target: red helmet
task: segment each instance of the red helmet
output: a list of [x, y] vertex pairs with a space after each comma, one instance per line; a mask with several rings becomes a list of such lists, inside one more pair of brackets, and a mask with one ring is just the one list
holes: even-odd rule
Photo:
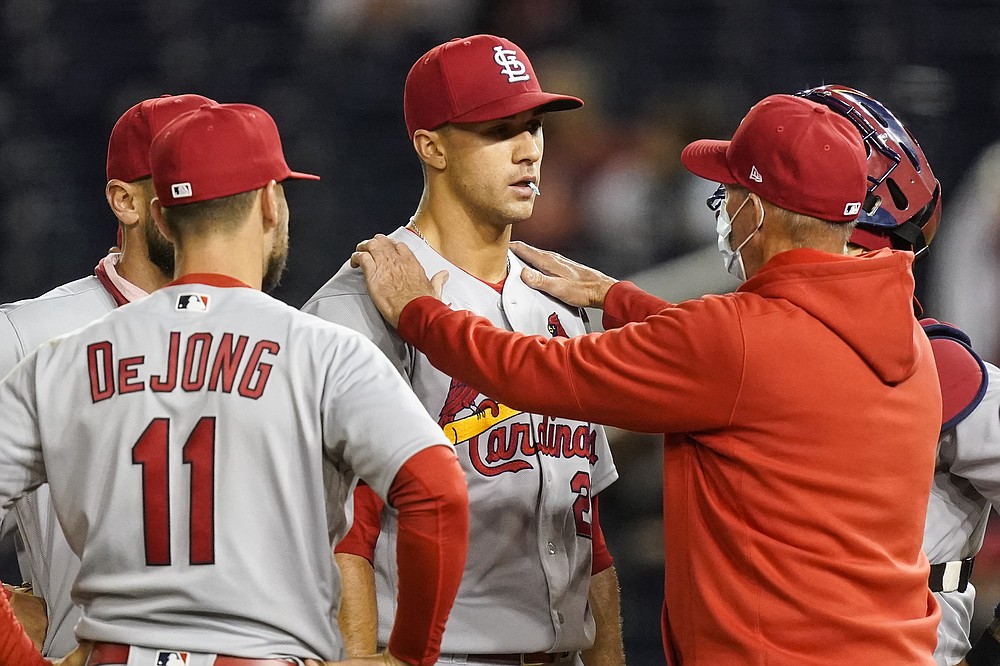
[[857, 90], [842, 85], [826, 85], [797, 93], [797, 95], [825, 105], [852, 122], [862, 134], [868, 156], [868, 192], [850, 242], [868, 250], [889, 247], [911, 251], [920, 257], [928, 247], [938, 228], [941, 212], [940, 184], [935, 178], [925, 155], [914, 137], [896, 117], [878, 101]]

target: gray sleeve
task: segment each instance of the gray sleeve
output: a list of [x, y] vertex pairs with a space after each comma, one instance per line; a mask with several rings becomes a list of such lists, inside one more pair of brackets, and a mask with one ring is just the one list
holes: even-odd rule
[[45, 481], [44, 469], [37, 415], [36, 376], [38, 356], [37, 352], [30, 355], [10, 372], [0, 383], [0, 422], [4, 423], [0, 431], [0, 506], [3, 513], [9, 510], [13, 502], [23, 495], [25, 491], [33, 489]]
[[11, 321], [7, 312], [0, 308], [0, 380], [23, 358], [25, 354], [21, 340], [16, 329]]
[[448, 446], [446, 437], [393, 367], [371, 342], [359, 335], [348, 334], [335, 347], [328, 368], [323, 399], [325, 445], [332, 461], [342, 461], [345, 466], [362, 479], [384, 500], [400, 467], [415, 453], [434, 445]]
[[342, 270], [302, 307], [302, 311], [319, 317], [327, 321], [344, 326], [360, 333], [374, 343], [391, 362], [408, 383], [412, 373], [413, 351], [398, 335], [392, 327], [388, 325], [370, 299], [359, 271], [355, 273], [346, 273]]
[[988, 378], [988, 388], [982, 401], [973, 412], [955, 427], [951, 436], [942, 437], [939, 455], [942, 459], [950, 461], [950, 472], [968, 480], [978, 492], [996, 506], [1000, 507], [1000, 369], [987, 362]]

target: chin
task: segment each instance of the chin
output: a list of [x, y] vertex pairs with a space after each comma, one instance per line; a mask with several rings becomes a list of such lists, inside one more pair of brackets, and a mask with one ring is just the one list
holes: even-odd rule
[[529, 201], [527, 202], [519, 203], [509, 207], [501, 215], [507, 219], [508, 224], [516, 224], [524, 221], [530, 218], [533, 212], [533, 202]]

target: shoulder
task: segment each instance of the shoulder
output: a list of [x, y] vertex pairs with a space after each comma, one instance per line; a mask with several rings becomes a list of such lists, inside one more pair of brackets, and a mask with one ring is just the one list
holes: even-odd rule
[[303, 310], [308, 311], [319, 306], [327, 299], [345, 297], [356, 299], [367, 298], [368, 293], [363, 274], [359, 269], [351, 268], [349, 264], [345, 262], [337, 272], [318, 290], [311, 296], [303, 307]]
[[114, 302], [98, 279], [92, 275], [59, 286], [38, 296], [0, 305], [0, 310], [11, 319], [28, 318], [64, 308], [76, 302], [83, 303], [95, 302], [110, 303], [114, 307]]
[[0, 336], [15, 336], [25, 351], [30, 351], [46, 340], [83, 326], [116, 308], [114, 301], [96, 278], [91, 276], [58, 287], [38, 297], [0, 305], [0, 320], [4, 320], [6, 326], [0, 326]]
[[932, 319], [923, 319], [920, 323], [929, 338], [933, 352], [941, 389], [943, 409], [942, 418], [942, 431], [952, 428], [969, 415], [982, 401], [989, 385], [989, 374], [987, 365], [975, 351], [968, 336], [962, 331], [953, 325]]

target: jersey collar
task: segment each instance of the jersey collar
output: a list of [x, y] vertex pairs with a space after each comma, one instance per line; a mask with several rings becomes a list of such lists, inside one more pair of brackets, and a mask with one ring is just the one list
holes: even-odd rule
[[97, 264], [94, 271], [95, 276], [115, 302], [116, 307], [121, 306], [133, 301], [138, 300], [148, 295], [145, 291], [129, 282], [119, 275], [116, 269], [116, 265], [121, 255], [117, 253], [110, 253]]
[[243, 282], [232, 277], [220, 274], [210, 273], [192, 273], [181, 276], [165, 286], [171, 286], [189, 284], [200, 284], [214, 287], [227, 288], [253, 288]]

